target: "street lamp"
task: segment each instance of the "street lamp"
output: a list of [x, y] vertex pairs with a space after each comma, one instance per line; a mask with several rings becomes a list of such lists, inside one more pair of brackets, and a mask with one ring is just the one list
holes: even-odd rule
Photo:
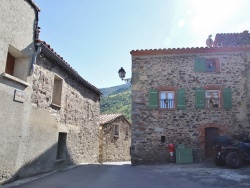
[[126, 83], [131, 82], [131, 78], [127, 78], [125, 79], [126, 72], [125, 71], [123, 68], [124, 67], [121, 67], [118, 72], [120, 78], [126, 82]]

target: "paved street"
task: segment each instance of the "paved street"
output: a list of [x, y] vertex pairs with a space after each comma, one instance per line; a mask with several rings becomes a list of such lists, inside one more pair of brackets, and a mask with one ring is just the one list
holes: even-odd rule
[[221, 187], [234, 188], [250, 188], [250, 164], [240, 169], [235, 170], [224, 167], [217, 168], [212, 162], [205, 162], [207, 163], [188, 164], [145, 165], [133, 166], [127, 163], [110, 163], [102, 165], [98, 164], [83, 165], [67, 170], [51, 174], [45, 177], [15, 186], [15, 188], [28, 188], [32, 187], [39, 188], [81, 188], [85, 187], [90, 188], [122, 188], [145, 187], [152, 188], [150, 187], [165, 188], [217, 188]]

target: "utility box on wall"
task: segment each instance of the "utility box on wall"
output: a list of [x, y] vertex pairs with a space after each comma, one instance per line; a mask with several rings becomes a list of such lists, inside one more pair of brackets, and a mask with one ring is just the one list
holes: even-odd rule
[[190, 148], [186, 148], [183, 144], [179, 144], [178, 146], [177, 144], [176, 151], [176, 163], [180, 164], [184, 164], [193, 163], [193, 156], [192, 149]]

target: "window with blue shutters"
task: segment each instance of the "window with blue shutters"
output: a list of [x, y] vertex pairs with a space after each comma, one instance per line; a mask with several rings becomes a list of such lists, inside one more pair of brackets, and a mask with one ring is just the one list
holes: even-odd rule
[[232, 93], [230, 88], [225, 88], [222, 90], [206, 90], [202, 88], [196, 88], [195, 91], [196, 100], [195, 101], [195, 105], [197, 109], [211, 108], [213, 109], [220, 108], [224, 107], [223, 108], [228, 110], [232, 108]]
[[149, 94], [149, 109], [186, 109], [186, 102], [185, 93], [185, 89], [181, 89], [177, 90], [176, 89], [170, 90], [159, 91], [155, 89], [150, 89]]
[[219, 73], [220, 71], [220, 64], [219, 59], [215, 58], [208, 58], [196, 57], [198, 58], [194, 58], [194, 68], [195, 72], [202, 72]]

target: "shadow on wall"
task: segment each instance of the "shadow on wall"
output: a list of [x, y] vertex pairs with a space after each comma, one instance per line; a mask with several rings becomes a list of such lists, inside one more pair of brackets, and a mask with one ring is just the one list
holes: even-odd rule
[[60, 142], [57, 143], [59, 144], [55, 144], [33, 160], [26, 163], [20, 168], [17, 170], [15, 174], [11, 175], [7, 175], [5, 176], [9, 176], [7, 180], [0, 182], [0, 185], [6, 184], [17, 180], [37, 175], [44, 173], [50, 172], [57, 169], [61, 169], [66, 167], [66, 166], [75, 164], [71, 158], [70, 159], [70, 155], [66, 146], [60, 145]]

